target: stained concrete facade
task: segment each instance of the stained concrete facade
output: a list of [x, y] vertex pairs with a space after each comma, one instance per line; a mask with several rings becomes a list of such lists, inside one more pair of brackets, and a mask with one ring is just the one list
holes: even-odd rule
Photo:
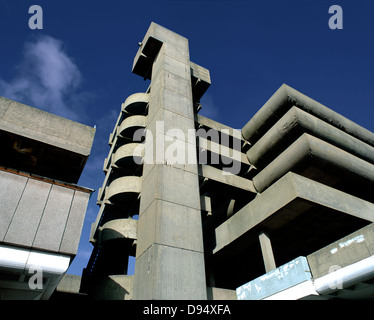
[[[93, 190], [76, 185], [90, 152], [95, 133], [94, 129], [17, 102], [4, 98], [0, 98], [0, 131], [2, 152], [0, 159], [0, 299], [49, 299], [77, 253], [79, 243], [88, 201]], [[41, 285], [37, 287], [30, 285], [30, 279], [36, 271], [40, 277]]]
[[[284, 84], [242, 129], [234, 129], [198, 114], [201, 108], [200, 99], [211, 83], [209, 70], [190, 61], [188, 39], [152, 22], [133, 61], [133, 72], [151, 83], [145, 92], [132, 94], [122, 105], [118, 119], [109, 138], [110, 151], [104, 165], [105, 178], [96, 200], [100, 207], [97, 218], [92, 227], [90, 240], [94, 247], [91, 258], [83, 274], [81, 290], [93, 299], [240, 299], [370, 298], [373, 290], [372, 253], [374, 210], [374, 198], [371, 192], [374, 180], [374, 134], [323, 105]], [[127, 275], [129, 257], [135, 257], [135, 275]], [[344, 278], [342, 288], [335, 285], [338, 277]], [[365, 289], [358, 294], [352, 287], [359, 286]], [[351, 270], [361, 270], [359, 275]]]

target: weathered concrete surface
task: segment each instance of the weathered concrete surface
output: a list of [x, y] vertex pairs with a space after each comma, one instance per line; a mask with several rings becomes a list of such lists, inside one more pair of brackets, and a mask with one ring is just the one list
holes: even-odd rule
[[100, 241], [103, 242], [115, 239], [128, 239], [137, 240], [137, 220], [133, 219], [114, 219], [104, 224], [100, 229]]
[[[374, 204], [337, 190], [296, 174], [289, 172], [251, 202], [233, 216], [218, 227], [215, 232], [216, 238], [216, 246], [213, 253], [216, 253], [246, 233], [252, 231], [256, 227], [269, 228], [272, 222], [268, 219], [275, 213], [281, 214], [281, 208], [287, 208], [287, 204], [292, 204], [294, 200], [301, 199], [303, 203], [306, 201], [317, 204], [324, 207], [368, 221], [374, 222]], [[298, 215], [302, 213], [300, 205], [298, 211], [285, 211], [277, 220], [278, 224], [277, 228], [291, 220]]]
[[149, 101], [149, 94], [145, 93], [136, 93], [129, 96], [122, 105], [121, 109], [131, 115], [144, 115], [145, 110], [147, 105]]
[[[140, 204], [138, 230], [137, 258], [135, 268], [134, 299], [206, 299], [206, 288], [199, 191], [197, 163], [192, 164], [169, 163], [168, 159], [161, 163], [145, 163], [143, 170], [143, 186]], [[169, 129], [178, 128], [186, 135], [189, 129], [194, 129], [194, 100], [188, 40], [152, 22], [134, 60], [133, 72], [151, 80], [147, 125], [146, 145], [151, 140], [152, 149], [157, 151], [157, 141], [167, 141], [167, 137], [170, 133]], [[175, 135], [174, 140], [178, 141], [183, 148], [188, 149], [188, 142]], [[157, 125], [157, 121], [163, 121], [164, 127], [161, 133]], [[193, 137], [191, 145], [194, 151], [196, 138]], [[165, 150], [162, 146], [161, 153]], [[147, 150], [144, 157], [147, 158]]]
[[133, 296], [133, 290], [132, 292], [133, 282], [133, 276], [123, 275], [111, 275], [107, 276], [103, 276], [95, 280], [95, 284], [92, 288], [89, 295], [90, 299], [95, 300], [132, 300]]
[[41, 250], [45, 250], [67, 254], [74, 257], [77, 251], [86, 210], [91, 190], [68, 185], [64, 186], [56, 185], [51, 181], [32, 178], [27, 175], [21, 175], [12, 172], [0, 171], [0, 210], [1, 214], [0, 241], [4, 243], [19, 246], [23, 246]]
[[74, 294], [79, 294], [81, 281], [81, 276], [73, 275], [69, 274], [65, 274], [62, 278], [56, 289], [59, 292]]
[[106, 189], [105, 194], [105, 199], [114, 203], [119, 202], [125, 202], [131, 199], [136, 198], [141, 191], [142, 185], [142, 181], [140, 177], [130, 176], [126, 176], [115, 179]]
[[95, 133], [95, 129], [84, 125], [14, 101], [0, 97], [0, 145], [2, 149], [0, 156], [0, 162], [2, 166], [19, 170], [71, 183], [77, 183], [90, 153]]
[[261, 300], [294, 286], [312, 279], [307, 259], [304, 257], [299, 257], [295, 259], [247, 283], [236, 289], [238, 300]]
[[326, 162], [330, 165], [358, 176], [370, 181], [374, 181], [374, 165], [332, 145], [308, 134], [304, 133], [301, 137], [275, 159], [266, 167], [253, 178], [253, 183], [257, 191], [261, 192], [282, 176], [304, 161], [308, 158], [317, 159]]
[[95, 133], [95, 129], [73, 121], [52, 114], [23, 104], [0, 96], [0, 130], [10, 132], [22, 136], [66, 150], [86, 156], [90, 154], [93, 140]]
[[253, 144], [280, 118], [293, 106], [295, 106], [317, 117], [372, 146], [374, 146], [374, 133], [373, 133], [343, 116], [301, 93], [285, 84], [284, 83], [242, 129], [243, 138]]
[[287, 147], [299, 137], [301, 133], [305, 132], [310, 134], [335, 146], [369, 162], [374, 163], [374, 148], [371, 146], [318, 118], [296, 107], [293, 107], [277, 122], [246, 152], [250, 163], [259, 169], [259, 165], [262, 168], [277, 156], [280, 152], [284, 151]]
[[207, 299], [210, 300], [237, 300], [237, 298], [236, 291], [234, 290], [225, 289], [213, 287], [207, 287]]
[[374, 255], [374, 225], [373, 223], [325, 247], [318, 251], [307, 256], [308, 262], [310, 266], [313, 277], [318, 278], [323, 276], [331, 272], [331, 267], [338, 266], [341, 268], [352, 264]]

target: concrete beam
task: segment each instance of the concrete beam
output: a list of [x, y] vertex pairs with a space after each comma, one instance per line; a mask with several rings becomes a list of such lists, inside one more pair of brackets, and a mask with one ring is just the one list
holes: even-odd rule
[[262, 253], [266, 272], [269, 272], [275, 269], [276, 269], [276, 265], [272, 248], [270, 239], [268, 235], [264, 232], [259, 233], [259, 239]]
[[289, 147], [253, 178], [253, 184], [258, 192], [262, 192], [273, 183], [297, 165], [301, 163], [308, 158], [316, 158], [328, 163], [331, 165], [339, 168], [374, 182], [374, 165], [359, 158], [330, 144], [305, 133]]
[[225, 173], [221, 170], [211, 166], [207, 165], [199, 165], [199, 175], [202, 177], [219, 182], [220, 183], [228, 185], [234, 188], [237, 188], [254, 193], [257, 193], [256, 189], [255, 189], [252, 181], [241, 177], [236, 175]]
[[37, 141], [82, 155], [87, 156], [90, 154], [95, 132], [94, 128], [55, 115], [0, 96], [0, 130], [13, 133], [17, 135], [26, 137]]
[[312, 274], [314, 278], [319, 278], [333, 272], [332, 268], [342, 268], [353, 264], [363, 260], [372, 256], [374, 256], [374, 225], [373, 223], [339, 240], [334, 242], [327, 246], [307, 256], [308, 261]]
[[319, 118], [362, 141], [374, 147], [374, 133], [373, 133], [343, 116], [301, 93], [285, 84], [284, 83], [242, 129], [242, 134], [244, 138], [253, 144], [281, 117], [293, 106], [295, 106]]
[[[374, 220], [374, 204], [337, 190], [299, 175], [289, 172], [252, 201], [229, 219], [215, 229], [216, 245], [212, 253], [216, 253], [256, 227], [262, 228], [266, 228], [266, 219], [273, 217], [284, 208], [295, 200], [307, 201], [325, 207], [362, 219], [373, 222]], [[287, 219], [293, 219], [289, 213]]]

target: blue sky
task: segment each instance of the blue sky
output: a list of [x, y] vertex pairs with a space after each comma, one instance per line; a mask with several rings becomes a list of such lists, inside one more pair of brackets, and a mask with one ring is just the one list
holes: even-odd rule
[[[149, 25], [153, 21], [184, 36], [189, 39], [191, 61], [210, 69], [212, 84], [202, 100], [203, 107], [202, 114], [236, 128], [241, 128], [284, 82], [372, 131], [374, 110], [372, 95], [374, 88], [374, 2], [370, 0], [345, 1], [311, 0], [284, 1], [214, 0], [201, 1], [197, 0], [107, 1], [36, 0], [32, 2], [21, 0], [0, 0], [0, 95], [97, 128], [93, 150], [78, 184], [98, 190], [104, 179], [103, 162], [109, 151], [107, 142], [120, 110], [121, 103], [132, 93], [145, 91], [150, 83], [131, 73], [133, 59]], [[91, 223], [95, 220], [99, 208], [96, 204], [97, 191], [89, 203], [78, 254], [68, 272], [80, 275], [88, 260], [92, 247], [88, 240]], [[31, 30], [28, 26], [30, 15], [27, 10], [33, 3], [43, 8], [43, 30]], [[343, 30], [331, 30], [328, 26], [330, 5], [341, 5], [343, 12]]]

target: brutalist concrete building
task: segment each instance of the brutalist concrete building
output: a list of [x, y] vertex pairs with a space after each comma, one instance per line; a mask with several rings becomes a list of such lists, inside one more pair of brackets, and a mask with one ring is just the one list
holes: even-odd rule
[[0, 299], [42, 300], [49, 299], [69, 267], [77, 252], [88, 201], [93, 190], [76, 185], [90, 153], [95, 133], [95, 129], [11, 100], [0, 97], [0, 144], [1, 148], [0, 159]]
[[[374, 293], [374, 197], [373, 193], [374, 171], [374, 134], [332, 110], [286, 85], [282, 85], [242, 129], [234, 129], [198, 114], [201, 106], [199, 101], [211, 83], [209, 70], [189, 60], [189, 40], [152, 22], [134, 59], [132, 72], [151, 81], [146, 92], [132, 94], [123, 104], [109, 141], [109, 153], [104, 164], [105, 179], [96, 199], [100, 208], [96, 221], [92, 226], [90, 241], [93, 245], [93, 253], [82, 278], [81, 291], [96, 299], [348, 299], [372, 298]], [[130, 255], [135, 258], [135, 275], [126, 275]]]

